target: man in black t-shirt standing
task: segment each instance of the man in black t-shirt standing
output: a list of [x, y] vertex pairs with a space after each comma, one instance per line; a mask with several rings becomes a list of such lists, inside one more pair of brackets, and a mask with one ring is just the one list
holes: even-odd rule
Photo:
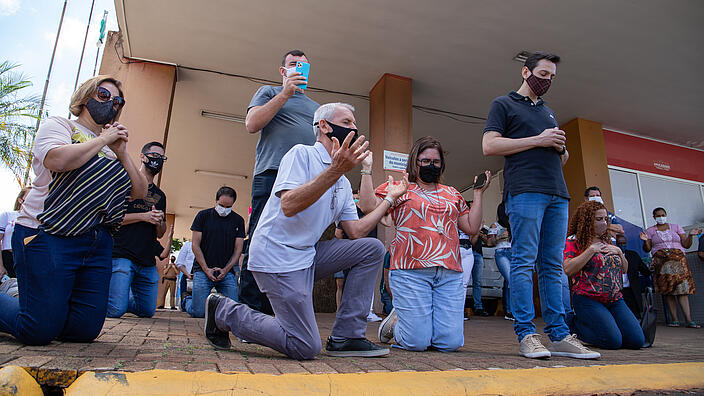
[[140, 172], [147, 180], [149, 184], [146, 198], [126, 201], [126, 210], [122, 225], [114, 237], [112, 268], [108, 304], [107, 317], [120, 318], [124, 313], [129, 312], [141, 317], [152, 317], [156, 310], [159, 274], [156, 265], [155, 257], [161, 253], [154, 250], [158, 239], [162, 237], [166, 230], [165, 214], [166, 206], [166, 196], [153, 182], [155, 177], [161, 170], [166, 159], [163, 145], [158, 142], [151, 142], [143, 146], [140, 158], [142, 162]]
[[[492, 103], [487, 118], [482, 142], [484, 155], [504, 156], [504, 200], [513, 236], [510, 272], [510, 306], [515, 319], [514, 329], [518, 337], [520, 355], [530, 358], [547, 358], [551, 356], [563, 356], [584, 359], [598, 358], [601, 354], [588, 350], [570, 332], [566, 323], [561, 291], [561, 275], [563, 271], [563, 255], [567, 230], [569, 197], [562, 170], [569, 157], [566, 147], [565, 131], [560, 130], [554, 114], [541, 98], [547, 91], [556, 75], [559, 55], [537, 52], [527, 58], [521, 70], [523, 82], [519, 90], [497, 98]], [[532, 276], [534, 267], [537, 271], [545, 330], [551, 341], [546, 349], [542, 344], [534, 323], [533, 288]]]
[[213, 286], [220, 293], [233, 300], [237, 301], [237, 283], [232, 270], [235, 264], [239, 262], [239, 257], [242, 251], [245, 234], [244, 219], [231, 209], [236, 199], [235, 189], [225, 186], [219, 189], [216, 194], [216, 206], [199, 212], [192, 223], [192, 249], [195, 256], [192, 270], [193, 278], [192, 295], [185, 298], [183, 302], [183, 308], [193, 317], [204, 318], [205, 310], [205, 302]]

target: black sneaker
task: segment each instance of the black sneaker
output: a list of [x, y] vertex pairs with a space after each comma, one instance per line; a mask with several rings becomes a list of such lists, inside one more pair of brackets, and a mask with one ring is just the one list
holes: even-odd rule
[[388, 348], [383, 348], [376, 345], [365, 338], [348, 338], [343, 341], [335, 341], [329, 336], [325, 349], [327, 354], [336, 357], [376, 357], [387, 356], [390, 352]]
[[504, 315], [504, 319], [511, 321], [515, 321], [515, 319], [512, 313], [510, 312], [509, 312]]
[[490, 316], [488, 312], [487, 312], [483, 309], [479, 309], [475, 311], [475, 315], [479, 316], [486, 317]]
[[215, 322], [215, 311], [220, 302], [224, 300], [226, 297], [220, 294], [211, 294], [206, 298], [205, 309], [204, 334], [211, 345], [217, 349], [230, 349], [231, 345], [229, 333], [218, 329]]

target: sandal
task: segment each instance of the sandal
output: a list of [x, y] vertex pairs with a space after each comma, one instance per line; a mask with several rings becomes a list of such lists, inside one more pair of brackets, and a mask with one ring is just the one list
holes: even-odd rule
[[701, 328], [701, 326], [697, 324], [695, 323], [697, 322], [691, 321], [693, 322], [689, 322], [684, 325], [688, 328]]
[[666, 325], [669, 327], [679, 327], [679, 323], [678, 321], [674, 321], [669, 323]]

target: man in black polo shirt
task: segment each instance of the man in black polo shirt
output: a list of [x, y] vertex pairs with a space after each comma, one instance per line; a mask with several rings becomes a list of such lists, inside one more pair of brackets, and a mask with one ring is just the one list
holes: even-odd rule
[[[519, 90], [493, 100], [488, 115], [482, 142], [484, 155], [504, 156], [504, 200], [512, 231], [512, 255], [510, 275], [510, 298], [512, 312], [515, 318], [514, 329], [518, 337], [520, 355], [530, 358], [546, 358], [552, 355], [591, 359], [600, 357], [599, 353], [590, 351], [571, 335], [565, 320], [565, 314], [561, 296], [561, 280], [563, 257], [567, 229], [569, 196], [561, 169], [569, 157], [565, 144], [565, 134], [559, 127], [552, 110], [546, 106], [541, 98], [547, 91], [556, 73], [556, 65], [560, 59], [557, 55], [537, 52], [529, 56], [521, 70], [523, 82]], [[534, 317], [532, 273], [537, 268], [543, 315], [550, 341], [548, 348], [544, 347], [532, 321]]]
[[233, 300], [237, 301], [237, 283], [232, 270], [235, 264], [239, 262], [239, 257], [242, 251], [245, 233], [244, 220], [241, 216], [231, 210], [236, 198], [235, 190], [224, 185], [216, 192], [216, 206], [199, 212], [192, 223], [192, 248], [195, 258], [192, 269], [193, 279], [192, 295], [187, 297], [183, 301], [184, 309], [193, 317], [204, 318], [205, 310], [205, 302], [213, 286], [220, 293]]
[[149, 183], [148, 191], [145, 198], [126, 202], [126, 210], [122, 225], [114, 237], [112, 268], [108, 302], [107, 317], [117, 318], [128, 312], [141, 317], [152, 317], [156, 310], [159, 275], [154, 258], [163, 252], [156, 251], [157, 239], [162, 237], [167, 229], [164, 215], [166, 208], [166, 196], [153, 182], [155, 177], [161, 170], [166, 159], [163, 145], [158, 142], [151, 142], [143, 146], [140, 156], [142, 164], [139, 170]]

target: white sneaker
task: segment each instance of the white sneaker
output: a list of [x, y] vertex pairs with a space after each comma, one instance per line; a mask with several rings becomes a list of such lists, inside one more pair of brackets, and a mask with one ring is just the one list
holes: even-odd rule
[[527, 335], [523, 338], [519, 344], [519, 355], [529, 358], [547, 358], [551, 357], [551, 352], [541, 343], [539, 335], [535, 333]]
[[375, 322], [382, 321], [382, 318], [372, 312], [370, 312], [367, 317], [367, 322]]
[[557, 342], [551, 341], [548, 348], [552, 355], [556, 356], [576, 358], [577, 359], [597, 359], [601, 356], [599, 352], [592, 351], [586, 347], [578, 340], [576, 335], [569, 335], [562, 340]]
[[393, 338], [393, 330], [398, 318], [394, 307], [387, 317], [380, 323], [378, 331], [378, 337], [380, 342], [385, 343], [389, 343]]

